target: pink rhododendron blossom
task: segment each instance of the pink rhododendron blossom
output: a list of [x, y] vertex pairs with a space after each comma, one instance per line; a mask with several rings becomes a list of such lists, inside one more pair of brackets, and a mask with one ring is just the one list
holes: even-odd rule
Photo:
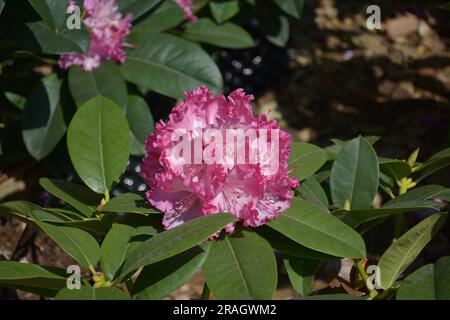
[[197, 17], [192, 13], [192, 9], [194, 6], [192, 0], [175, 0], [176, 3], [183, 9], [186, 20], [187, 19], [194, 22], [197, 21]]
[[[131, 26], [131, 21], [132, 15], [128, 14], [124, 19], [119, 11], [115, 0], [84, 0], [84, 8], [86, 12], [83, 22], [90, 34], [90, 46], [86, 54], [76, 53], [70, 53], [61, 55], [59, 62], [61, 68], [66, 69], [73, 65], [81, 65], [85, 71], [91, 71], [99, 67], [102, 60], [109, 60], [116, 61], [121, 63], [125, 62], [124, 39], [129, 33]], [[69, 9], [73, 11], [74, 1], [69, 1]]]
[[[242, 220], [245, 226], [258, 227], [275, 218], [289, 208], [293, 195], [292, 188], [298, 186], [298, 179], [288, 177], [288, 160], [291, 150], [291, 136], [280, 128], [276, 121], [267, 119], [265, 115], [257, 117], [253, 116], [251, 103], [253, 96], [245, 94], [242, 89], [236, 90], [226, 98], [222, 95], [215, 96], [205, 87], [201, 87], [190, 93], [185, 93], [185, 100], [175, 107], [169, 116], [167, 123], [160, 121], [146, 142], [147, 155], [142, 164], [142, 175], [150, 190], [146, 194], [150, 203], [164, 213], [163, 223], [166, 229], [170, 229], [194, 218], [206, 215], [225, 212], [230, 213]], [[242, 140], [222, 139], [220, 134], [226, 137], [229, 132], [239, 132], [244, 135]], [[185, 132], [185, 145], [193, 149], [183, 149], [179, 153], [181, 141], [177, 132]], [[234, 223], [226, 227], [227, 232], [233, 231]], [[255, 155], [256, 162], [251, 160], [250, 154]], [[242, 154], [243, 161], [237, 161]], [[215, 134], [213, 138], [207, 132]]]

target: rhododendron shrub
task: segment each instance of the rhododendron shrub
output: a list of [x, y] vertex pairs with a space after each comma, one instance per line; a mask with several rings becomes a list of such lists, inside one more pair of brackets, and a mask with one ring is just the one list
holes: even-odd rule
[[[252, 96], [239, 89], [225, 96], [222, 75], [213, 58], [224, 48], [248, 48], [254, 46], [251, 35], [243, 28], [263, 10], [272, 21], [286, 21], [300, 16], [302, 6], [293, 0], [275, 1], [178, 1], [86, 0], [82, 1], [26, 0], [0, 1], [0, 101], [1, 105], [0, 148], [0, 187], [7, 183], [22, 187], [23, 181], [7, 175], [11, 172], [26, 176], [25, 182], [46, 196], [40, 203], [33, 198], [7, 197], [10, 188], [1, 188], [0, 229], [5, 217], [13, 217], [26, 224], [19, 244], [35, 229], [47, 236], [73, 259], [70, 265], [44, 266], [18, 259], [7, 250], [0, 252], [0, 287], [30, 292], [47, 299], [163, 299], [182, 286], [195, 275], [204, 282], [202, 299], [272, 299], [279, 284], [285, 285], [286, 271], [292, 288], [301, 298], [418, 299], [422, 298], [449, 299], [448, 273], [450, 260], [443, 252], [433, 252], [433, 262], [416, 269], [429, 254], [431, 239], [439, 249], [447, 217], [450, 189], [436, 184], [426, 185], [428, 177], [450, 164], [450, 148], [426, 158], [417, 150], [399, 160], [377, 155], [373, 146], [380, 137], [360, 136], [350, 140], [333, 139], [331, 145], [321, 147], [296, 140], [268, 114], [255, 114]], [[366, 234], [382, 223], [384, 247], [375, 255], [366, 249]], [[140, 173], [146, 183], [129, 193], [116, 192], [120, 183], [129, 181], [130, 170]], [[323, 275], [325, 270], [336, 270], [336, 266], [343, 266], [328, 288], [320, 289], [313, 285], [314, 274]], [[150, 107], [160, 117], [162, 109], [158, 95], [164, 95], [178, 101], [163, 119], [154, 124]], [[278, 33], [260, 26], [262, 33], [279, 46], [288, 40], [286, 24], [282, 22]]]

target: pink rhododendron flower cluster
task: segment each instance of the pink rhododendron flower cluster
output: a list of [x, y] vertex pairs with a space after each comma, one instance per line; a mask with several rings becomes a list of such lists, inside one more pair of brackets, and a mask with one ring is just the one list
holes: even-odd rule
[[194, 22], [197, 21], [197, 17], [192, 13], [192, 9], [194, 6], [192, 0], [175, 0], [176, 3], [183, 9], [186, 20], [187, 19]]
[[[86, 13], [83, 22], [90, 34], [90, 46], [86, 54], [76, 53], [62, 54], [59, 61], [60, 68], [66, 69], [73, 65], [81, 65], [85, 71], [91, 71], [99, 67], [102, 60], [110, 60], [122, 63], [125, 61], [124, 40], [129, 33], [131, 26], [132, 15], [128, 13], [124, 19], [119, 11], [115, 0], [84, 0], [84, 6]], [[70, 1], [69, 8], [75, 5], [74, 1]]]
[[[205, 87], [201, 87], [190, 93], [185, 93], [185, 100], [175, 107], [169, 116], [168, 123], [158, 122], [154, 131], [148, 138], [146, 142], [147, 155], [142, 164], [142, 175], [150, 190], [145, 194], [151, 204], [164, 213], [163, 223], [166, 229], [170, 229], [199, 216], [225, 212], [230, 213], [242, 220], [245, 226], [258, 227], [275, 218], [289, 208], [293, 195], [292, 187], [298, 187], [297, 179], [288, 177], [288, 160], [291, 150], [291, 135], [280, 129], [276, 121], [267, 119], [265, 115], [257, 117], [253, 115], [251, 103], [253, 96], [245, 94], [241, 88], [226, 97], [222, 95], [215, 96]], [[195, 158], [199, 152], [217, 154], [228, 147], [228, 141], [208, 138], [202, 133], [212, 129], [221, 132], [239, 130], [244, 133], [253, 132], [268, 132], [268, 138], [273, 137], [277, 132], [277, 140], [261, 139], [267, 150], [275, 151], [274, 145], [278, 146], [278, 151], [265, 153], [269, 158], [257, 163], [221, 162], [208, 163], [204, 159], [200, 162], [182, 163], [173, 160], [174, 150], [179, 147], [179, 140], [173, 138], [174, 133], [181, 130], [187, 133], [189, 144], [193, 146], [190, 157]], [[244, 152], [249, 155], [252, 149], [258, 149], [262, 147], [246, 138], [244, 145], [236, 143], [237, 149], [231, 149], [231, 153], [225, 155], [237, 158], [236, 152]], [[275, 171], [268, 174], [262, 172], [272, 163], [278, 163]], [[235, 229], [233, 224], [226, 227], [226, 232], [231, 232]]]

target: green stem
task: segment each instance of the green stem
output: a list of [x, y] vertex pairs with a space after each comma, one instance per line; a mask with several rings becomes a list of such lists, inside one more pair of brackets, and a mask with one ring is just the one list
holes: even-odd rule
[[364, 283], [364, 284], [369, 291], [369, 299], [372, 299], [378, 295], [378, 291], [374, 289], [369, 289], [367, 285], [368, 281], [368, 277], [369, 278], [366, 272], [362, 263], [362, 259], [355, 259], [354, 261], [356, 268], [358, 271]]
[[38, 55], [32, 52], [27, 51], [23, 50], [18, 50], [20, 51], [15, 51], [13, 54], [14, 57], [29, 57], [34, 58], [43, 62], [47, 64], [53, 65], [57, 65], [58, 63], [56, 60], [50, 59], [45, 58]]
[[203, 288], [203, 290], [201, 296], [201, 300], [209, 300], [210, 294], [210, 290], [206, 282], [205, 281]]

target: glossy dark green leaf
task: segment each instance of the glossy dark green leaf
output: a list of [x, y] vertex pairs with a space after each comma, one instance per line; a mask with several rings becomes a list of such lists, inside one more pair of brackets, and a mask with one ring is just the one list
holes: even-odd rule
[[445, 199], [449, 196], [450, 189], [437, 185], [426, 185], [409, 190], [408, 192], [398, 196], [395, 198], [387, 202], [386, 205], [400, 204], [406, 202], [422, 200]]
[[326, 254], [306, 247], [296, 242], [279, 232], [273, 229], [266, 226], [263, 226], [256, 229], [256, 232], [266, 239], [272, 247], [275, 250], [279, 252], [284, 255], [307, 258], [317, 260], [334, 260], [339, 259], [338, 257]]
[[35, 22], [30, 22], [26, 23], [26, 27], [32, 35], [35, 43], [29, 45], [37, 46], [42, 53], [53, 54], [58, 54], [70, 52], [86, 52], [89, 46], [89, 35], [87, 31], [83, 29], [79, 30], [70, 30], [66, 28], [62, 28], [58, 33], [54, 31], [42, 21]]
[[285, 16], [281, 15], [268, 14], [264, 16], [261, 22], [261, 28], [263, 32], [267, 39], [273, 44], [277, 46], [284, 47], [287, 43], [289, 39], [290, 30], [290, 26], [289, 21]]
[[0, 16], [2, 12], [5, 4], [5, 1], [4, 3], [5, 0], [0, 0]]
[[211, 0], [209, 3], [210, 10], [212, 15], [217, 23], [222, 23], [230, 19], [235, 16], [239, 12], [240, 8], [238, 0]]
[[379, 179], [379, 169], [378, 160], [375, 152], [369, 142], [362, 137], [358, 137], [349, 142], [338, 155], [333, 164], [330, 179], [330, 183], [331, 193], [334, 205], [339, 208], [343, 208], [347, 201], [350, 207], [353, 210], [370, 208], [378, 189]]
[[324, 209], [302, 199], [294, 198], [292, 201], [291, 207], [278, 218], [268, 223], [269, 226], [297, 242], [311, 249], [315, 250], [339, 257], [356, 258], [360, 258], [365, 257], [366, 251], [365, 245], [363, 240], [359, 234], [337, 218], [330, 214]]
[[128, 106], [126, 116], [130, 128], [132, 139], [132, 154], [137, 155], [143, 155], [145, 152], [145, 142], [150, 133], [153, 131], [154, 125], [154, 121], [152, 115], [146, 102], [141, 96], [135, 95], [128, 95]]
[[382, 171], [396, 180], [399, 180], [410, 175], [412, 171], [411, 167], [409, 166], [407, 162], [400, 160], [396, 160], [384, 158], [380, 158], [379, 161], [380, 170]]
[[156, 8], [154, 12], [150, 15], [138, 23], [131, 31], [132, 34], [140, 33], [142, 32], [147, 33], [151, 32], [156, 33], [175, 27], [184, 21], [184, 14], [182, 9], [175, 1], [171, 0], [165, 0], [161, 5]]
[[58, 225], [42, 221], [35, 221], [38, 227], [51, 238], [63, 249], [70, 255], [83, 267], [95, 266], [100, 258], [100, 248], [96, 240], [87, 232], [76, 228]]
[[304, 297], [308, 295], [312, 285], [314, 278], [315, 271], [321, 261], [315, 260], [296, 257], [286, 257], [283, 261], [291, 283], [293, 287], [300, 296]]
[[439, 152], [434, 155], [429, 159], [422, 164], [417, 171], [414, 180], [418, 182], [422, 180], [440, 170], [450, 165], [450, 147]]
[[187, 251], [170, 258], [148, 266], [144, 267], [140, 273], [133, 286], [133, 299], [144, 300], [155, 300], [163, 298], [187, 282], [203, 264], [209, 252], [209, 245], [205, 245], [203, 250], [199, 247], [195, 247]]
[[254, 42], [250, 34], [246, 30], [235, 24], [230, 22], [218, 25], [209, 18], [201, 18], [196, 22], [187, 25], [185, 31], [183, 32], [183, 36], [188, 39], [217, 46], [217, 47], [238, 49], [239, 48], [248, 48], [254, 46]]
[[447, 257], [442, 257], [434, 264], [428, 264], [420, 268], [405, 278], [401, 283], [396, 296], [396, 300], [450, 300], [450, 257], [446, 256]]
[[25, 106], [22, 117], [23, 137], [25, 144], [29, 152], [35, 159], [40, 160], [46, 157], [57, 145], [64, 135], [67, 129], [65, 121], [64, 112], [61, 102], [60, 94], [61, 86], [61, 82], [55, 74], [53, 74], [42, 79], [30, 95]]
[[133, 15], [133, 20], [135, 20], [142, 16], [161, 2], [161, 0], [117, 0], [118, 6], [119, 4], [119, 9], [123, 15], [130, 13]]
[[415, 212], [417, 211], [431, 209], [437, 212], [440, 206], [437, 202], [433, 201], [421, 200], [415, 201], [409, 201], [394, 203], [388, 203], [379, 208], [375, 209], [356, 210], [348, 211], [343, 210], [339, 211], [333, 212], [333, 214], [341, 219], [349, 225], [355, 228], [362, 223], [394, 215], [410, 212]]
[[291, 146], [291, 154], [289, 160], [289, 166], [293, 171], [293, 175], [297, 177], [299, 180], [303, 180], [307, 178], [313, 174], [323, 166], [327, 159], [327, 155], [323, 150], [316, 146], [311, 144], [299, 142], [293, 142]]
[[66, 221], [69, 219], [63, 215], [58, 214], [42, 208], [35, 204], [24, 201], [11, 201], [9, 202], [5, 202], [0, 204], [0, 215], [12, 215], [24, 221], [28, 222], [32, 222], [36, 220], [55, 221]]
[[28, 0], [33, 7], [38, 13], [46, 24], [53, 30], [56, 31], [62, 28], [66, 20], [66, 12], [68, 5], [66, 2], [58, 0]]
[[128, 81], [139, 85], [147, 90], [152, 90], [165, 95], [176, 98], [182, 97], [184, 92], [194, 89], [203, 84], [208, 86], [212, 90], [216, 92], [221, 91], [223, 84], [222, 76], [218, 68], [210, 56], [197, 45], [189, 41], [167, 34], [139, 33], [131, 36], [129, 41], [136, 44], [136, 49], [130, 49], [127, 57], [127, 61], [123, 64], [121, 69], [123, 74]]
[[102, 96], [111, 99], [125, 111], [127, 110], [128, 93], [125, 81], [121, 74], [119, 67], [115, 63], [107, 61], [103, 61], [100, 67], [90, 72], [86, 72], [80, 66], [73, 66], [70, 68], [68, 77], [70, 90], [77, 106], [80, 107], [93, 97]]
[[304, 4], [304, 0], [275, 0], [275, 1], [280, 8], [285, 12], [290, 15], [298, 19], [300, 19], [302, 14]]
[[132, 193], [126, 193], [113, 198], [109, 201], [106, 204], [102, 210], [104, 212], [111, 212], [130, 213], [147, 214], [160, 213], [156, 209], [152, 208], [148, 201], [142, 196], [138, 194]]
[[436, 213], [425, 219], [409, 230], [393, 243], [385, 252], [382, 256], [378, 265], [380, 269], [380, 277], [381, 281], [380, 285], [382, 289], [387, 289], [393, 286], [398, 278], [404, 271], [417, 257], [430, 240], [434, 237], [446, 221], [447, 215], [446, 213]]
[[[83, 230], [94, 236], [104, 236], [109, 230], [108, 225], [104, 224], [101, 220], [94, 218], [86, 218], [82, 220], [57, 221], [51, 221], [54, 225], [58, 226], [58, 225], [70, 227]], [[49, 220], [42, 219], [42, 221], [47, 221]]]
[[212, 244], [209, 254], [203, 266], [203, 272], [207, 283], [213, 294], [219, 299], [271, 299], [276, 288], [277, 282], [277, 267], [274, 253], [270, 245], [261, 237], [257, 233], [249, 231], [243, 231], [240, 233], [228, 234], [222, 239], [215, 240]]
[[108, 287], [94, 288], [90, 286], [84, 286], [80, 289], [75, 289], [71, 290], [67, 288], [65, 288], [58, 293], [55, 298], [57, 300], [129, 300], [129, 297], [127, 293], [120, 289], [115, 287]]
[[102, 198], [101, 196], [93, 192], [89, 189], [83, 186], [73, 183], [67, 181], [61, 180], [42, 178], [39, 182], [42, 187], [49, 192], [55, 196], [63, 200], [68, 204], [74, 208], [78, 210], [87, 217], [90, 217], [94, 213]]
[[111, 229], [106, 236], [102, 243], [100, 263], [102, 272], [104, 273], [107, 279], [114, 280], [117, 272], [127, 256], [141, 243], [137, 241], [133, 241], [133, 237], [138, 236], [136, 226], [118, 223], [113, 225]]
[[335, 294], [318, 294], [301, 298], [300, 300], [333, 300], [337, 301], [346, 300], [366, 300], [366, 298], [361, 296], [357, 296], [343, 293], [339, 293]]
[[148, 240], [138, 247], [125, 262], [121, 270], [120, 277], [121, 278], [143, 266], [149, 265], [163, 260], [185, 251], [193, 247], [222, 229], [230, 223], [234, 221], [234, 216], [227, 214], [215, 214], [194, 219], [175, 228], [157, 235]]
[[[351, 140], [331, 139], [331, 140], [334, 144], [323, 149], [327, 152], [328, 156], [328, 160], [335, 160], [337, 155], [342, 151], [342, 150]], [[364, 139], [372, 145], [373, 145], [378, 141], [380, 140], [380, 136], [363, 136]]]
[[124, 171], [127, 165], [131, 147], [128, 123], [122, 111], [112, 100], [100, 96], [90, 100], [79, 109], [73, 118], [69, 127], [67, 140], [69, 153], [74, 167], [78, 174], [85, 184], [97, 193], [103, 193], [111, 188], [112, 184], [117, 180]]
[[301, 197], [307, 200], [316, 205], [321, 207], [325, 210], [328, 210], [329, 205], [328, 198], [324, 190], [320, 184], [314, 176], [311, 176], [302, 183], [299, 188], [299, 192]]
[[38, 294], [42, 294], [46, 296], [52, 296], [59, 290], [60, 290], [66, 286], [66, 277], [65, 270], [56, 268], [44, 267], [38, 265], [23, 263], [12, 261], [0, 261], [0, 287], [6, 287], [18, 289]]

